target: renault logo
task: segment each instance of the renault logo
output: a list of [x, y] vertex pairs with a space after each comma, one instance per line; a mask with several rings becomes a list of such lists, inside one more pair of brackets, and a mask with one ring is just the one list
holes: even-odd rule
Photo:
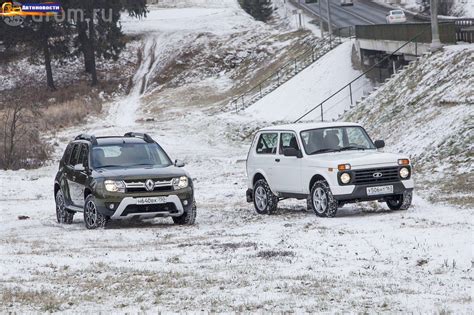
[[383, 177], [383, 174], [379, 172], [378, 173], [374, 173], [373, 176], [375, 178], [379, 178]]
[[153, 191], [155, 187], [155, 184], [153, 180], [149, 179], [145, 181], [145, 187], [147, 191]]

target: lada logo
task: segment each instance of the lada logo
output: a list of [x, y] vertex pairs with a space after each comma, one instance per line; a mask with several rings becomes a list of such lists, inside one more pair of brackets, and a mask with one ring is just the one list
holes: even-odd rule
[[373, 175], [374, 178], [379, 178], [383, 177], [383, 174], [379, 172], [375, 173]]

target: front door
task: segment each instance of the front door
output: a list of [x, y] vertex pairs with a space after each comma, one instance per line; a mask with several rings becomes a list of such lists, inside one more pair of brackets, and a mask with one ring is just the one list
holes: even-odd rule
[[275, 189], [277, 184], [274, 172], [277, 165], [279, 157], [277, 153], [278, 145], [278, 132], [262, 132], [259, 137], [257, 143], [255, 155], [255, 168], [258, 169], [263, 170], [265, 174], [264, 175], [273, 192], [279, 191]]
[[278, 192], [293, 193], [302, 193], [301, 176], [301, 167], [302, 159], [295, 157], [288, 157], [284, 156], [283, 151], [290, 148], [300, 150], [300, 146], [298, 142], [296, 134], [292, 132], [282, 132], [280, 136], [279, 154], [278, 156], [279, 162], [278, 162], [274, 172], [276, 178], [277, 188]]

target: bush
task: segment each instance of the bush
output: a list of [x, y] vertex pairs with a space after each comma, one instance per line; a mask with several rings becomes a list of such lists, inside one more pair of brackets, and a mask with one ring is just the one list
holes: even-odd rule
[[259, 21], [267, 22], [271, 17], [273, 12], [273, 8], [271, 0], [238, 0], [241, 6], [246, 12]]

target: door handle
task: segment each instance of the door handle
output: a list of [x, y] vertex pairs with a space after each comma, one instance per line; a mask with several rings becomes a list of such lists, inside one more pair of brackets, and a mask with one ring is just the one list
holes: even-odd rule
[[279, 163], [280, 161], [280, 159], [278, 158], [274, 160], [276, 161], [275, 162]]

